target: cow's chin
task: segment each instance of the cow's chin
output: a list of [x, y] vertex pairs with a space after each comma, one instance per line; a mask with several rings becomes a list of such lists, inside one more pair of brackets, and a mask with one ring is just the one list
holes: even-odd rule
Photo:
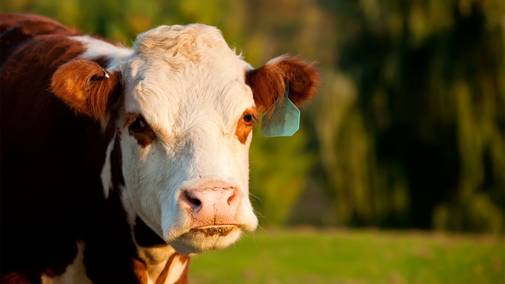
[[218, 250], [226, 248], [237, 241], [241, 234], [241, 230], [239, 227], [231, 225], [226, 225], [222, 226], [209, 226], [194, 228], [183, 234], [174, 240], [168, 243], [178, 252], [186, 255], [197, 254], [212, 250]]

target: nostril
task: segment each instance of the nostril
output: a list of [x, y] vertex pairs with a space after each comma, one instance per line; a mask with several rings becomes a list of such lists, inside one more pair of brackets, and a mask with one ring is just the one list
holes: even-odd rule
[[236, 197], [237, 195], [235, 192], [233, 195], [229, 197], [227, 201], [228, 205], [232, 205], [231, 204]]
[[201, 201], [199, 199], [189, 196], [189, 195], [187, 192], [185, 196], [187, 201], [187, 202], [190, 206], [190, 207], [194, 209], [197, 208], [201, 206]]
[[188, 200], [193, 204], [197, 206], [200, 206], [201, 205], [201, 201], [195, 198], [188, 197]]

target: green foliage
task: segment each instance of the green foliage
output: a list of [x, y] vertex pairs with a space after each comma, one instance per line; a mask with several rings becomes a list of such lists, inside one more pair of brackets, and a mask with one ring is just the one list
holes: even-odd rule
[[254, 145], [250, 151], [250, 182], [251, 200], [255, 209], [259, 215], [260, 225], [267, 223], [282, 224], [288, 217], [301, 191], [306, 185], [307, 176], [315, 161], [315, 157], [306, 151], [308, 139], [303, 128], [291, 137], [285, 137], [273, 139], [263, 137], [259, 131], [259, 129], [255, 129], [253, 135]]
[[[346, 84], [351, 86], [325, 86], [320, 106], [328, 109], [337, 106], [327, 97], [358, 98], [345, 101], [345, 113], [337, 123], [318, 130], [324, 155], [331, 154], [333, 163], [322, 164], [333, 186], [338, 223], [397, 227], [412, 226], [422, 228], [502, 232], [504, 228], [505, 174], [504, 120], [505, 110], [503, 23], [499, 23], [505, 13], [505, 4], [501, 1], [360, 1], [322, 1], [322, 4], [334, 13], [339, 34], [336, 48], [341, 56], [334, 61], [337, 68], [350, 76]], [[316, 114], [316, 120], [334, 121], [327, 111]]]

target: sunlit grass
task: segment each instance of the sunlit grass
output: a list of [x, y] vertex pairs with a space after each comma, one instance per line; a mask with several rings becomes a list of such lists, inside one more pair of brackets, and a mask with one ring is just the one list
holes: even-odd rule
[[282, 230], [270, 228], [265, 232], [259, 231], [244, 237], [235, 246], [222, 251], [211, 252], [191, 258], [190, 283], [394, 283], [505, 283], [505, 243], [503, 237], [468, 235], [453, 235], [430, 233], [407, 232], [351, 231]]

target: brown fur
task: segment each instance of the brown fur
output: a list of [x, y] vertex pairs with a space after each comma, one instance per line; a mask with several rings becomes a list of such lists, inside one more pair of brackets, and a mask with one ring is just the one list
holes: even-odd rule
[[30, 284], [31, 282], [25, 277], [23, 273], [15, 272], [5, 273], [0, 279], [0, 282], [4, 284]]
[[135, 258], [133, 260], [133, 266], [134, 274], [138, 283], [141, 284], [146, 284], [148, 283], [147, 266], [146, 264], [139, 260]]
[[42, 16], [25, 14], [16, 14], [0, 13], [0, 33], [3, 33], [7, 30], [14, 27], [18, 27], [22, 32], [22, 34], [34, 36], [46, 34], [78, 34], [78, 32], [74, 30], [70, 29], [51, 19]]
[[[142, 117], [142, 116], [136, 113], [128, 113], [127, 116], [126, 122], [124, 127], [129, 127], [129, 133], [134, 136], [141, 147], [144, 148], [151, 144], [154, 139], [156, 139], [156, 135], [152, 129]], [[135, 120], [139, 120], [142, 121], [145, 125], [145, 127], [138, 129], [131, 129], [130, 126]]]
[[2, 263], [0, 273], [2, 283], [40, 283], [41, 274], [57, 276], [62, 274], [77, 254], [76, 240], [85, 242], [84, 262], [87, 274], [95, 283], [135, 283], [132, 258], [135, 249], [120, 198], [118, 184], [123, 182], [119, 155], [111, 155], [111, 163], [114, 189], [110, 193], [109, 198], [105, 201], [100, 176], [108, 145], [116, 130], [109, 127], [104, 131], [101, 124], [93, 118], [83, 115], [77, 115], [50, 91], [52, 76], [61, 66], [80, 56], [85, 49], [82, 44], [68, 38], [80, 34], [53, 21], [39, 16], [0, 14], [0, 89], [1, 157], [2, 165], [0, 169], [2, 197], [0, 207], [2, 219], [1, 250]]
[[246, 83], [251, 87], [256, 105], [260, 112], [268, 111], [270, 115], [274, 111], [270, 108], [278, 98], [282, 102], [285, 89], [285, 84], [289, 84], [289, 99], [297, 106], [306, 101], [310, 101], [316, 93], [321, 80], [319, 74], [318, 69], [313, 67], [314, 63], [308, 64], [294, 57], [289, 57], [285, 56], [273, 62], [256, 69], [248, 71], [246, 75]]
[[[103, 121], [107, 121], [107, 115], [112, 105], [120, 95], [120, 90], [119, 77], [118, 73], [111, 73], [100, 67], [98, 63], [80, 59], [75, 59], [65, 64], [58, 69], [53, 76], [51, 84], [51, 89], [57, 97], [61, 99], [77, 113], [82, 113], [94, 117]], [[109, 78], [106, 78], [104, 72], [108, 72]]]
[[[253, 108], [247, 109], [238, 120], [235, 134], [239, 141], [243, 144], [245, 144], [250, 133], [251, 132], [254, 125], [254, 121], [256, 120], [256, 109], [254, 106]], [[248, 122], [244, 122], [244, 116], [247, 116], [245, 115], [250, 115], [252, 116], [252, 120]]]

